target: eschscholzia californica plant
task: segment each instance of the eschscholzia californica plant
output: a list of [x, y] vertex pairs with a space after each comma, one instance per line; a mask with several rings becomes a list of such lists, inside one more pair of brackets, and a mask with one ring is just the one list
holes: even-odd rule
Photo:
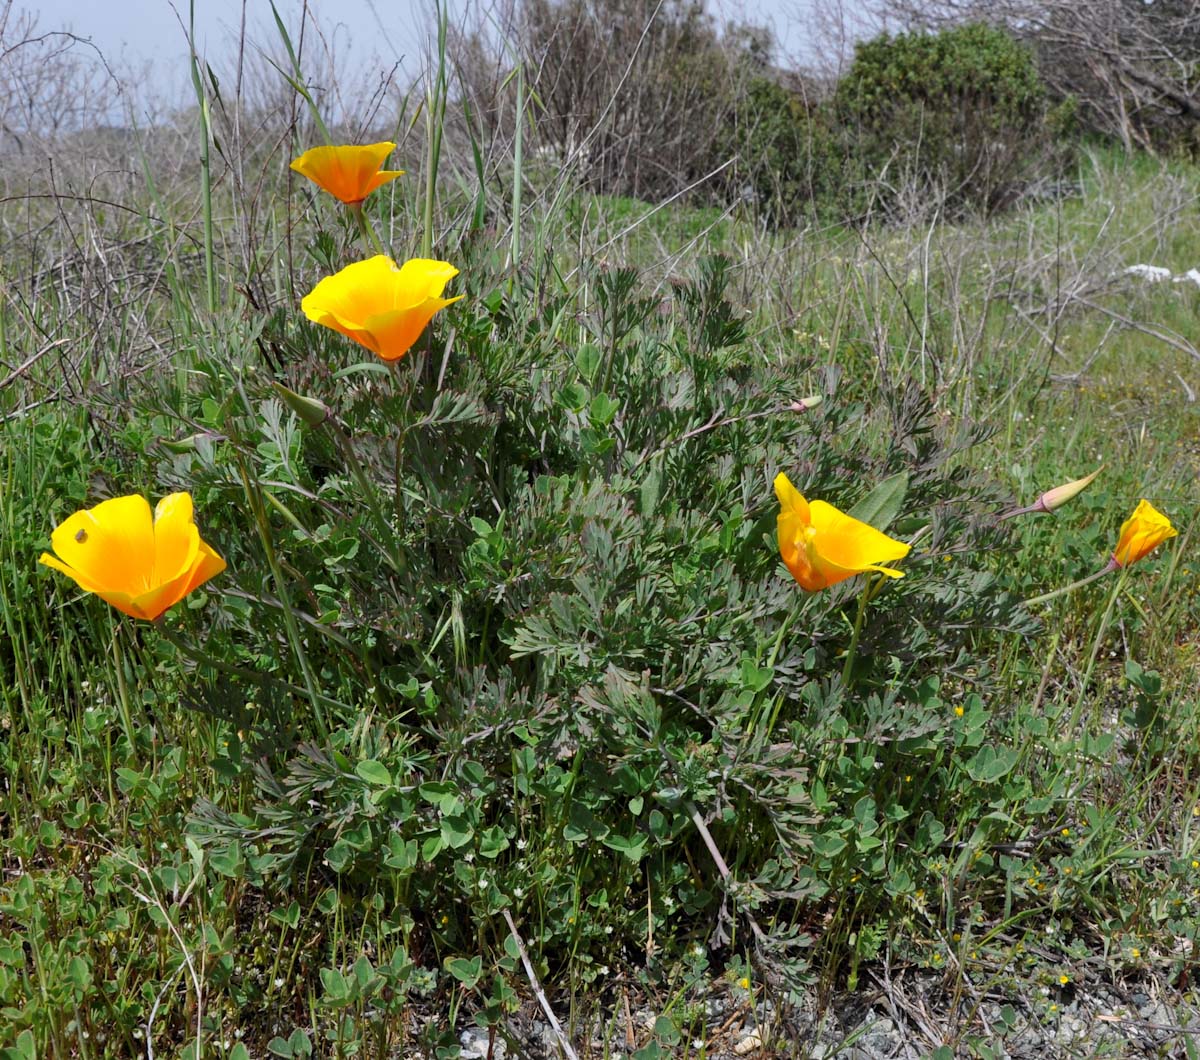
[[305, 152], [290, 164], [290, 168], [311, 180], [327, 192], [348, 205], [360, 204], [371, 192], [402, 175], [403, 170], [387, 171], [379, 168], [396, 146], [395, 142], [381, 142], [367, 145], [348, 145], [316, 147]]
[[880, 564], [902, 559], [909, 553], [911, 546], [898, 540], [820, 500], [808, 501], [793, 487], [785, 474], [779, 473], [774, 480], [774, 488], [781, 507], [778, 517], [778, 542], [783, 561], [800, 586], [810, 592], [818, 591], [861, 573], [874, 572], [893, 578], [903, 577], [903, 572]]
[[52, 546], [56, 555], [43, 553], [38, 561], [71, 577], [85, 591], [94, 593], [127, 615], [153, 621], [197, 587], [226, 569], [226, 561], [201, 539], [194, 522], [192, 497], [184, 491], [161, 498], [152, 514], [148, 500], [137, 495], [114, 498], [72, 515], [52, 531]]
[[1121, 526], [1118, 543], [1112, 555], [1111, 564], [1117, 567], [1126, 567], [1142, 558], [1163, 542], [1178, 534], [1167, 517], [1158, 511], [1145, 499], [1141, 499], [1135, 511]]
[[461, 297], [441, 298], [446, 285], [459, 271], [447, 262], [427, 259], [411, 259], [399, 267], [386, 255], [378, 255], [346, 267], [333, 276], [324, 278], [301, 302], [301, 308], [309, 320], [340, 332], [388, 361], [398, 360], [410, 349], [435, 314]]

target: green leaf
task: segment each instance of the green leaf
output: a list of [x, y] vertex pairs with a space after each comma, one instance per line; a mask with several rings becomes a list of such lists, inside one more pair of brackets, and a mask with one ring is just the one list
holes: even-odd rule
[[358, 763], [355, 769], [356, 774], [369, 784], [379, 787], [387, 787], [391, 785], [392, 779], [388, 770], [380, 762], [373, 760], [365, 760]]
[[480, 955], [469, 960], [461, 957], [449, 958], [445, 961], [445, 967], [448, 973], [469, 989], [473, 988], [480, 979], [482, 968], [482, 959]]
[[509, 840], [500, 827], [492, 826], [481, 833], [479, 848], [480, 855], [487, 858], [494, 858], [509, 847]]
[[589, 409], [589, 419], [593, 425], [601, 427], [607, 426], [613, 419], [620, 408], [620, 404], [605, 394], [599, 394], [592, 398]]
[[573, 412], [580, 412], [587, 406], [589, 393], [586, 387], [578, 383], [570, 383], [561, 390], [558, 396], [559, 403], [564, 407]]
[[643, 834], [637, 834], [629, 837], [618, 835], [607, 836], [603, 841], [606, 846], [624, 855], [627, 859], [636, 864], [644, 856], [647, 837]]
[[841, 853], [847, 846], [846, 840], [841, 836], [835, 833], [822, 833], [813, 837], [813, 850], [822, 857], [831, 858]]
[[1017, 764], [1018, 752], [1012, 748], [1004, 747], [997, 750], [989, 745], [980, 748], [973, 758], [967, 762], [965, 767], [972, 780], [983, 783], [994, 782], [1005, 776]]
[[351, 986], [349, 981], [339, 970], [331, 968], [323, 968], [318, 972], [324, 989], [324, 1002], [332, 1004], [340, 1004], [348, 1000], [351, 994]]
[[457, 849], [467, 844], [473, 838], [474, 830], [471, 824], [465, 817], [457, 816], [443, 817], [441, 824], [441, 837], [446, 847]]
[[908, 489], [909, 479], [907, 472], [901, 472], [879, 483], [875, 488], [858, 502], [847, 514], [884, 532], [900, 512]]
[[601, 352], [595, 344], [585, 344], [579, 349], [577, 357], [577, 367], [581, 375], [589, 385], [593, 382], [601, 363]]
[[16, 1041], [16, 1050], [19, 1056], [33, 1060], [37, 1057], [36, 1041], [31, 1030], [26, 1029], [21, 1032]]
[[210, 864], [218, 873], [235, 879], [241, 875], [244, 865], [244, 861], [239, 842], [235, 839], [224, 851], [214, 851], [210, 857]]
[[743, 686], [753, 692], [760, 692], [769, 686], [774, 676], [774, 670], [770, 667], [759, 668], [750, 658], [741, 658], [740, 669]]

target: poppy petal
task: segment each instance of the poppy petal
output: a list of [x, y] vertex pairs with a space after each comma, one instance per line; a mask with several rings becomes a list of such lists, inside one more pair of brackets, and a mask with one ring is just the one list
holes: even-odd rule
[[89, 510], [76, 512], [53, 531], [51, 538], [53, 548], [58, 557], [93, 583], [134, 596], [152, 583], [154, 558], [154, 535], [152, 514], [148, 503], [143, 497], [134, 495], [107, 500]]
[[154, 581], [159, 584], [175, 578], [192, 566], [199, 548], [199, 534], [193, 520], [193, 505], [191, 496], [184, 491], [162, 498], [155, 507], [154, 526], [155, 566]]

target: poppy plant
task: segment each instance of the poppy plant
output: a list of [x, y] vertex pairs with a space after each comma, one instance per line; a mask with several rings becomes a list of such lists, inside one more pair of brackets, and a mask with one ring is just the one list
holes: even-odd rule
[[383, 162], [396, 146], [395, 142], [381, 142], [368, 145], [323, 146], [310, 149], [290, 163], [290, 168], [311, 180], [324, 190], [348, 205], [359, 204], [373, 191], [403, 174], [403, 170], [389, 171], [379, 169]]
[[43, 553], [38, 561], [73, 578], [83, 590], [96, 594], [119, 610], [135, 618], [154, 620], [193, 590], [226, 568], [225, 560], [201, 539], [193, 520], [193, 503], [189, 493], [181, 492], [162, 498], [152, 513], [147, 499], [137, 495], [114, 498], [71, 515], [53, 531], [51, 539], [55, 555]]
[[408, 351], [437, 312], [463, 296], [443, 300], [441, 294], [447, 284], [459, 271], [447, 262], [425, 259], [411, 259], [399, 267], [386, 255], [378, 255], [346, 267], [333, 276], [324, 278], [301, 302], [301, 308], [309, 320], [342, 333], [387, 361], [396, 361]]
[[900, 559], [909, 553], [910, 545], [892, 538], [873, 527], [820, 500], [808, 501], [793, 487], [785, 474], [779, 473], [774, 480], [774, 488], [781, 506], [778, 518], [778, 542], [783, 561], [802, 588], [811, 592], [826, 588], [860, 573], [875, 572], [894, 578], [903, 577], [903, 572], [879, 564]]
[[1112, 555], [1112, 564], [1123, 568], [1142, 558], [1164, 541], [1178, 534], [1167, 517], [1158, 511], [1145, 499], [1141, 499], [1135, 511], [1121, 526], [1118, 543]]

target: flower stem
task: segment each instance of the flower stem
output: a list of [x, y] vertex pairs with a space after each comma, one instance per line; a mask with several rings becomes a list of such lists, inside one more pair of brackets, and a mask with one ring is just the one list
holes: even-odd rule
[[868, 573], [859, 601], [858, 609], [852, 631], [851, 639], [847, 649], [842, 674], [842, 682], [844, 686], [849, 687], [852, 681], [852, 672], [857, 650], [860, 635], [864, 620], [867, 607], [873, 595], [872, 590], [876, 577], [873, 573]]
[[1115, 561], [1110, 560], [1109, 564], [1095, 573], [1061, 588], [1027, 599], [1024, 603], [1026, 607], [1030, 607], [1045, 602], [1058, 596], [1078, 589], [1095, 581], [1114, 570], [1119, 569]]
[[122, 721], [131, 757], [136, 757], [137, 749], [130, 707], [128, 688], [125, 673], [125, 663], [124, 654], [120, 645], [120, 626], [114, 623], [113, 630], [112, 647], [114, 659], [114, 668], [118, 690], [118, 701], [120, 708]]
[[360, 234], [368, 248], [379, 254], [387, 254], [378, 236], [365, 216], [362, 202], [349, 204], [350, 210], [356, 220]]
[[1124, 587], [1128, 571], [1123, 568], [1109, 597], [1107, 605], [1097, 629], [1085, 671], [1081, 680], [1079, 692], [1069, 723], [1068, 731], [1073, 731], [1080, 720], [1088, 686], [1100, 651], [1103, 639], [1110, 625], [1116, 602]]
[[403, 574], [405, 567], [404, 558], [395, 543], [395, 533], [389, 524], [379, 503], [377, 491], [369, 479], [354, 449], [352, 440], [347, 432], [332, 418], [324, 424], [333, 436], [346, 461], [348, 467], [363, 493], [380, 537], [379, 544], [386, 560], [397, 574]]
[[239, 459], [238, 464], [247, 500], [251, 508], [280, 602], [286, 635], [301, 671], [305, 690], [312, 708], [318, 732], [323, 740], [328, 740], [329, 732], [321, 705], [322, 697], [317, 689], [292, 608], [289, 589], [271, 539], [268, 517], [256, 482], [252, 485], [248, 471], [243, 461]]

